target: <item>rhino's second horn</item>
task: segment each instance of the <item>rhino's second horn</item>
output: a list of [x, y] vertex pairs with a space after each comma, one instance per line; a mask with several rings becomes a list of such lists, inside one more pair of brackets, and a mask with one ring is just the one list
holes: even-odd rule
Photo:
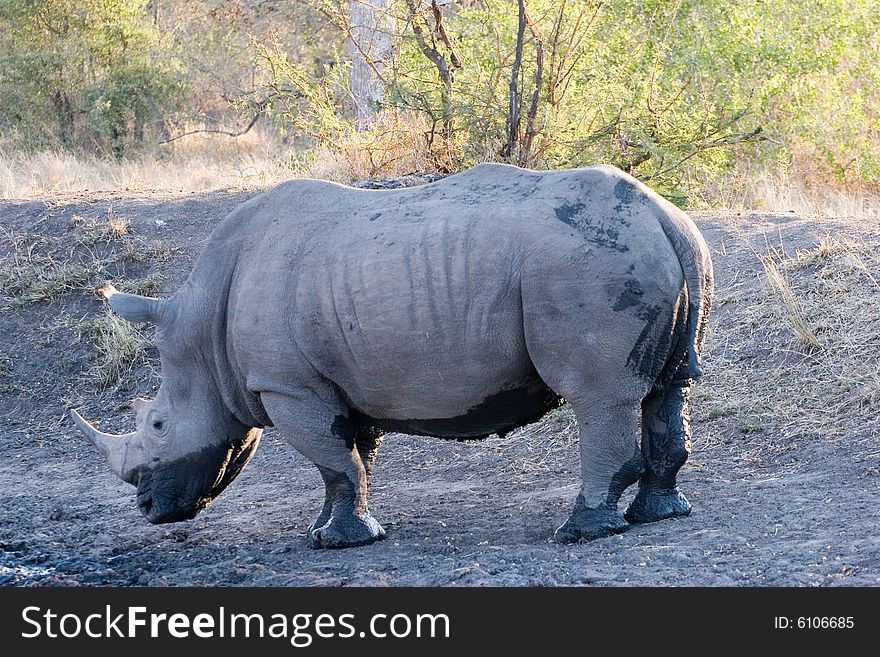
[[158, 323], [167, 316], [173, 303], [166, 300], [119, 292], [112, 284], [108, 283], [98, 290], [108, 301], [112, 309], [118, 314], [129, 321], [136, 323], [151, 322]]

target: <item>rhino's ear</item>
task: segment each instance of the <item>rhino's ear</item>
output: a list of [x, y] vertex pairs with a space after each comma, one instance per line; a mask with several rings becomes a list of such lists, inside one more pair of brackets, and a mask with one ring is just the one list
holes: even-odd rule
[[168, 313], [167, 301], [160, 299], [119, 292], [112, 284], [108, 283], [99, 290], [108, 301], [113, 311], [128, 321], [136, 323], [150, 322], [159, 323]]

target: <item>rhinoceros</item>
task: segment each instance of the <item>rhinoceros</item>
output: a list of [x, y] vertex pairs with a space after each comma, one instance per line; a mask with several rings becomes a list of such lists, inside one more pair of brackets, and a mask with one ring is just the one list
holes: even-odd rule
[[[312, 547], [364, 546], [385, 535], [368, 508], [368, 484], [383, 434], [390, 431], [466, 440], [504, 433], [536, 420], [566, 399], [578, 420], [582, 484], [569, 519], [554, 533], [560, 543], [592, 539], [624, 530], [628, 525], [688, 514], [691, 507], [675, 480], [690, 451], [688, 388], [701, 372], [700, 355], [712, 298], [712, 266], [706, 242], [688, 216], [631, 176], [611, 166], [540, 172], [499, 164], [485, 164], [423, 186], [391, 190], [363, 190], [305, 178], [284, 183], [240, 205], [214, 229], [185, 284], [165, 300], [121, 293], [109, 285], [103, 290], [113, 311], [132, 322], [155, 322], [163, 379], [155, 400], [134, 400], [136, 431], [120, 436], [100, 432], [72, 410], [74, 422], [103, 453], [116, 476], [137, 487], [137, 506], [151, 523], [192, 519], [239, 474], [256, 450], [263, 427], [273, 426], [319, 470], [327, 492], [323, 507], [306, 534]], [[617, 509], [622, 492], [637, 481], [639, 490], [623, 515]]]

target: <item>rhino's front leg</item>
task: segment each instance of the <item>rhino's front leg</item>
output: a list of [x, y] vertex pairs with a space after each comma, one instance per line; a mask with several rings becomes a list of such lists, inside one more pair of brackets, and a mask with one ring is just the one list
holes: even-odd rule
[[384, 537], [385, 531], [370, 513], [367, 504], [367, 473], [356, 446], [356, 429], [348, 417], [348, 412], [344, 405], [326, 402], [327, 395], [319, 397], [315, 392], [303, 390], [292, 394], [262, 393], [261, 400], [273, 423], [293, 446], [317, 466], [325, 485], [325, 502], [321, 513], [308, 530], [309, 544], [316, 548], [338, 548], [365, 545]]
[[[383, 433], [371, 427], [359, 427], [356, 436], [356, 447], [365, 471], [368, 489], [371, 478], [373, 467], [380, 447], [384, 437]], [[334, 501], [340, 496], [337, 490], [345, 482], [340, 482], [333, 472], [319, 466], [318, 468], [325, 485], [325, 499], [323, 508], [317, 519], [309, 526], [309, 535], [315, 529], [323, 527], [331, 519]]]

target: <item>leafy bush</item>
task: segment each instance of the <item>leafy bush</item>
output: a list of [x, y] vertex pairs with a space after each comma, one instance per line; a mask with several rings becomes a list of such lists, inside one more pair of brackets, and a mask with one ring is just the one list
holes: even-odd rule
[[[681, 204], [736, 165], [747, 161], [781, 173], [795, 172], [824, 182], [877, 183], [880, 178], [880, 41], [880, 6], [873, 0], [747, 0], [735, 3], [718, 0], [622, 0], [612, 3], [589, 0], [483, 0], [457, 3], [399, 0], [395, 7], [398, 47], [380, 72], [387, 92], [381, 106], [426, 123], [423, 144], [438, 169], [455, 170], [483, 160], [503, 160], [534, 167], [571, 167], [609, 161], [647, 181]], [[301, 68], [273, 90], [283, 96], [284, 85], [295, 90], [296, 101], [286, 104], [281, 120], [300, 130], [307, 119], [309, 133], [326, 146], [355, 128], [343, 112], [349, 93], [339, 66], [327, 76]], [[341, 2], [313, 0], [346, 34], [351, 34]], [[278, 50], [264, 62], [280, 62]], [[273, 73], [285, 68], [270, 64]]]
[[0, 120], [27, 137], [28, 145], [53, 146], [57, 144], [68, 147], [93, 143], [106, 147], [120, 157], [131, 143], [142, 141], [149, 122], [161, 121], [163, 113], [179, 103], [183, 94], [179, 65], [171, 53], [166, 39], [150, 22], [145, 12], [147, 0], [0, 0]]

